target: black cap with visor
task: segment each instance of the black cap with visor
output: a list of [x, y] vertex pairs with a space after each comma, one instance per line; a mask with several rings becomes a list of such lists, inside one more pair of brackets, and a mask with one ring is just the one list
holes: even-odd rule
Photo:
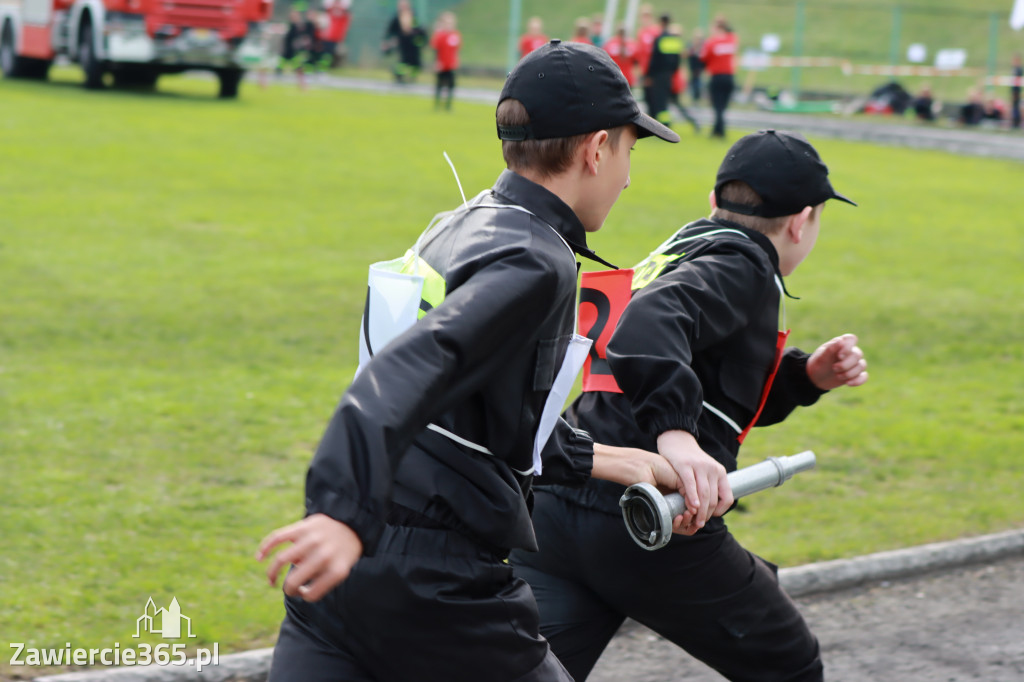
[[530, 122], [522, 126], [498, 126], [498, 138], [513, 141], [536, 139], [564, 138], [613, 128], [633, 123], [637, 128], [638, 138], [655, 136], [670, 142], [678, 142], [680, 138], [676, 133], [641, 111], [621, 70], [605, 51], [590, 45], [553, 40], [524, 57], [507, 77], [498, 102], [511, 98], [521, 102], [529, 115]]
[[[828, 169], [813, 146], [799, 133], [769, 129], [748, 135], [736, 142], [728, 152], [718, 171], [715, 186], [716, 206], [738, 214], [769, 218], [786, 216], [798, 213], [808, 206], [816, 206], [830, 199], [837, 199], [856, 206], [855, 202], [834, 190], [828, 178]], [[755, 206], [744, 205], [722, 199], [721, 188], [730, 181], [742, 181], [751, 187], [761, 198], [763, 203]]]

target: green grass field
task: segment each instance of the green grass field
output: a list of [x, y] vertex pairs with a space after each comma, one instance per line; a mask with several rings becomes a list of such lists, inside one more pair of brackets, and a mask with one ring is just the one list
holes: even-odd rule
[[[4, 491], [0, 517], [0, 639], [40, 647], [129, 646], [147, 597], [162, 607], [176, 596], [203, 646], [218, 642], [223, 653], [272, 644], [282, 612], [280, 593], [268, 587], [252, 554], [263, 534], [302, 515], [304, 471], [323, 426], [356, 367], [356, 335], [368, 262], [400, 254], [435, 213], [458, 204], [459, 194], [441, 151], [451, 154], [469, 194], [489, 186], [502, 168], [490, 107], [459, 103], [451, 115], [434, 113], [429, 100], [276, 87], [263, 91], [248, 83], [239, 102], [217, 101], [214, 82], [167, 78], [157, 93], [85, 92], [76, 71], [58, 71], [52, 84], [0, 81], [0, 458]], [[820, 468], [756, 499], [730, 521], [737, 536], [774, 562], [790, 565], [1023, 527], [1024, 400], [1021, 367], [1024, 344], [1024, 245], [1013, 203], [1023, 173], [1020, 164], [819, 140], [837, 188], [862, 204], [830, 206], [816, 252], [789, 281], [792, 341], [807, 348], [844, 331], [860, 334], [873, 379], [862, 389], [838, 391], [779, 427], [749, 437], [743, 461], [814, 448]], [[680, 224], [706, 213], [708, 188], [726, 146], [685, 132], [680, 146], [641, 141], [633, 155], [632, 183], [591, 245], [622, 266], [636, 262]], [[35, 672], [11, 668], [3, 658], [0, 677]]]

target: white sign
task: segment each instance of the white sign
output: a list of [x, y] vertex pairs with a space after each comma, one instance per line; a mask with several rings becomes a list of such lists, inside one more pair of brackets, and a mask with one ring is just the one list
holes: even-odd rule
[[746, 70], [757, 71], [764, 70], [770, 66], [771, 56], [764, 52], [752, 49], [748, 49], [743, 52], [741, 59], [741, 67]]
[[958, 48], [941, 49], [936, 53], [935, 67], [941, 69], [956, 69], [963, 68], [966, 62], [967, 56], [966, 50]]

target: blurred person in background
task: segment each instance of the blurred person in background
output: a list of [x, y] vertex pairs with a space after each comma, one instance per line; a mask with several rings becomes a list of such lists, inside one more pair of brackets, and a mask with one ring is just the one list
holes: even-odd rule
[[717, 138], [725, 139], [725, 112], [729, 105], [735, 88], [734, 74], [735, 70], [735, 58], [738, 48], [738, 40], [729, 23], [722, 15], [715, 19], [712, 35], [704, 42], [701, 54], [701, 60], [710, 77], [709, 94], [715, 117], [714, 125], [711, 136]]
[[572, 42], [583, 44], [594, 44], [591, 39], [590, 22], [586, 17], [581, 17], [576, 20], [574, 27], [573, 34], [570, 40]]
[[527, 26], [527, 32], [520, 37], [519, 45], [520, 57], [521, 58], [538, 48], [548, 43], [548, 38], [543, 30], [543, 23], [540, 17], [534, 16], [529, 19]]
[[435, 93], [435, 109], [439, 109], [441, 105], [442, 90], [446, 90], [447, 94], [444, 104], [446, 111], [451, 109], [456, 77], [456, 71], [459, 65], [459, 52], [462, 42], [461, 36], [457, 29], [457, 22], [455, 14], [450, 11], [445, 11], [440, 16], [436, 25], [435, 31], [431, 39], [431, 46], [435, 53], [436, 88]]
[[689, 85], [692, 102], [695, 103], [701, 99], [702, 91], [702, 79], [704, 67], [701, 57], [701, 53], [703, 48], [704, 38], [703, 31], [699, 28], [695, 28], [692, 34], [692, 37], [687, 49], [687, 61], [690, 73]]
[[[676, 108], [680, 115], [692, 125], [695, 133], [700, 133], [700, 125], [685, 106], [682, 103], [680, 97], [682, 93], [686, 91], [687, 82], [682, 64], [674, 72], [672, 79], [669, 97], [669, 103]], [[668, 30], [670, 35], [677, 36], [682, 40], [683, 32], [683, 28], [679, 23], [674, 23], [669, 26]]]
[[672, 34], [669, 28], [671, 20], [669, 14], [661, 15], [659, 23], [661, 32], [652, 43], [651, 53], [644, 76], [644, 87], [650, 96], [647, 103], [649, 115], [668, 127], [671, 123], [671, 117], [668, 108], [674, 74], [678, 72], [681, 62], [684, 45], [681, 37]]
[[604, 42], [603, 33], [603, 16], [600, 14], [596, 14], [591, 18], [590, 29], [590, 36], [592, 44], [598, 47], [603, 47]]
[[917, 119], [922, 121], [931, 122], [935, 122], [935, 117], [936, 103], [933, 97], [931, 89], [928, 84], [924, 84], [921, 90], [912, 103], [912, 108]]
[[[655, 19], [653, 9], [650, 4], [645, 4], [640, 7], [636, 43], [637, 65], [642, 76], [647, 73], [654, 41], [662, 33], [662, 28]], [[650, 109], [651, 93], [648, 84], [643, 82], [643, 97], [645, 105]]]
[[637, 63], [637, 48], [636, 43], [628, 38], [624, 27], [620, 24], [616, 32], [603, 46], [615, 63], [619, 66], [626, 78], [631, 88], [635, 86], [636, 80], [635, 68]]
[[426, 33], [419, 25], [408, 0], [399, 0], [396, 13], [388, 26], [382, 46], [382, 50], [386, 55], [397, 51], [398, 59], [394, 68], [394, 76], [397, 83], [414, 82], [422, 66], [421, 50], [427, 42]]
[[322, 71], [336, 67], [340, 61], [339, 50], [345, 41], [351, 20], [351, 0], [325, 0], [324, 7], [325, 22], [320, 34], [320, 49], [319, 64]]
[[981, 91], [977, 88], [970, 88], [968, 91], [968, 100], [965, 104], [961, 106], [958, 118], [958, 122], [963, 125], [970, 126], [975, 126], [980, 124], [985, 118], [985, 106]]
[[304, 91], [307, 87], [305, 75], [306, 71], [313, 62], [315, 58], [317, 46], [317, 30], [314, 22], [307, 13], [307, 6], [303, 3], [295, 3], [290, 13], [289, 23], [282, 44], [282, 56], [279, 68], [279, 72], [286, 68], [293, 70], [300, 89]]
[[1012, 74], [1014, 81], [1010, 88], [1011, 100], [1011, 125], [1013, 129], [1019, 129], [1021, 126], [1022, 115], [1021, 110], [1021, 102], [1022, 80], [1024, 80], [1024, 67], [1021, 54], [1018, 52], [1013, 55]]

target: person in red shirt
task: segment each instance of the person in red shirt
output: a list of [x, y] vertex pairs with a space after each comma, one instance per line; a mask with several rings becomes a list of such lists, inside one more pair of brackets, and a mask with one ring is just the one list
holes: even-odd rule
[[455, 73], [459, 65], [458, 53], [461, 46], [461, 35], [456, 29], [456, 18], [453, 12], [445, 11], [440, 16], [430, 44], [436, 53], [435, 64], [436, 78], [435, 103], [435, 109], [440, 108], [442, 90], [447, 89], [447, 96], [445, 100], [445, 108], [450, 111], [455, 87]]
[[321, 43], [321, 50], [318, 62], [321, 71], [335, 67], [338, 55], [338, 47], [345, 41], [351, 20], [351, 0], [327, 0], [324, 4], [324, 11], [326, 20], [319, 31], [319, 35]]
[[635, 86], [636, 78], [635, 69], [637, 61], [637, 46], [635, 42], [627, 38], [625, 28], [620, 26], [615, 35], [606, 42], [603, 47], [622, 71], [631, 87]]
[[527, 32], [521, 36], [519, 44], [520, 54], [521, 58], [538, 48], [548, 43], [548, 38], [543, 31], [543, 22], [539, 17], [535, 16], [529, 20], [528, 25]]
[[651, 5], [645, 4], [640, 8], [639, 19], [639, 27], [637, 35], [637, 62], [640, 73], [643, 77], [643, 95], [645, 104], [650, 112], [652, 105], [652, 92], [648, 77], [649, 65], [654, 43], [661, 34], [662, 28], [655, 18]]
[[716, 19], [712, 35], [705, 42], [700, 56], [710, 77], [709, 86], [710, 99], [715, 113], [715, 121], [711, 137], [725, 138], [725, 120], [724, 115], [732, 96], [734, 89], [735, 56], [738, 49], [738, 39], [726, 19], [720, 16]]
[[574, 28], [574, 32], [570, 42], [593, 45], [590, 32], [590, 22], [586, 17], [582, 17], [576, 20]]

